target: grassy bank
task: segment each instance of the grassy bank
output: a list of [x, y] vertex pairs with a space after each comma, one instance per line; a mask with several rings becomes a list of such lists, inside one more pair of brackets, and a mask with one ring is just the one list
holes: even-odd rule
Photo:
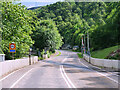
[[105, 49], [92, 52], [91, 51], [91, 56], [95, 58], [105, 59], [112, 51], [116, 51], [118, 48], [118, 46], [112, 46], [114, 47], [105, 48]]

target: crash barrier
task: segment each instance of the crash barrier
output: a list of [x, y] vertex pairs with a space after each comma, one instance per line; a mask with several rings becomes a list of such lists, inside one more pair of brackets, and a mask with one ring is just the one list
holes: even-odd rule
[[114, 68], [118, 70], [120, 69], [120, 60], [116, 60], [104, 59], [93, 58], [85, 54], [84, 53], [83, 57], [86, 61], [94, 65], [103, 67], [108, 68]]
[[5, 54], [0, 54], [0, 62], [5, 61]]
[[[13, 71], [21, 68], [29, 65], [29, 58], [23, 58], [21, 59], [12, 60], [8, 60], [6, 61], [0, 62], [0, 69], [1, 67], [0, 72], [0, 76], [6, 75], [7, 74]], [[37, 63], [38, 61], [38, 56], [32, 56], [31, 59], [31, 64]]]

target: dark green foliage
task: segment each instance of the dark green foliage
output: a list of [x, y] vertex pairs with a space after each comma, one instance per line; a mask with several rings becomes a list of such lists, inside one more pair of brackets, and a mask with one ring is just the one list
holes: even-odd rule
[[45, 6], [41, 8], [34, 10], [36, 13], [38, 18], [43, 19], [47, 19], [49, 18], [54, 20], [60, 33], [64, 38], [63, 40], [65, 44], [71, 44], [72, 46], [77, 45], [79, 45], [81, 48], [81, 37], [88, 32], [89, 32], [90, 36], [90, 47], [94, 50], [100, 49], [112, 46], [117, 44], [120, 43], [120, 38], [119, 40], [120, 32], [120, 10], [120, 2], [81, 2], [58, 2], [53, 4]]

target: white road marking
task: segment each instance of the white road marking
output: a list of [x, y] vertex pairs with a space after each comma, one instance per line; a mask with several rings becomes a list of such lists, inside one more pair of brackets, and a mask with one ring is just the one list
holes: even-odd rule
[[[67, 84], [69, 88], [77, 88], [75, 86], [69, 78], [66, 73], [63, 67], [63, 65], [60, 65], [60, 69], [62, 76]], [[61, 62], [63, 63], [67, 58], [66, 58]]]
[[[109, 72], [107, 73], [109, 73], [116, 76], [120, 76], [119, 75]], [[96, 66], [92, 66], [94, 65], [91, 66], [99, 69], [102, 69]], [[106, 71], [105, 69], [104, 71]], [[85, 65], [85, 64], [84, 63], [84, 65]]]
[[68, 82], [64, 75], [63, 76], [62, 66], [60, 66], [60, 69], [62, 76], [67, 84], [69, 88], [72, 88], [70, 84]]
[[5, 78], [0, 79], [0, 82], [7, 78], [11, 75], [18, 71], [22, 70], [20, 69], [17, 70], [11, 73], [4, 77]]
[[94, 70], [86, 65], [80, 61], [80, 60], [79, 58], [79, 62], [86, 67], [90, 69], [103, 76], [119, 84], [120, 84], [119, 82], [111, 78], [106, 75], [103, 74], [99, 72]]
[[20, 78], [9, 88], [14, 88], [15, 85], [24, 77], [31, 71], [33, 70], [33, 68], [31, 69], [27, 72]]

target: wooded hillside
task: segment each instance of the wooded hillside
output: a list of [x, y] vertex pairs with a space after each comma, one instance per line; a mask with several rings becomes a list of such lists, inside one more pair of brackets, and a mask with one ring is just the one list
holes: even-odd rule
[[120, 35], [120, 2], [98, 2], [58, 2], [53, 4], [45, 6], [39, 9], [39, 8], [34, 10], [34, 12], [36, 12], [37, 17], [42, 20], [53, 19], [51, 20], [55, 21], [57, 27], [60, 33], [64, 38], [63, 40], [65, 44], [77, 45], [81, 46], [81, 37], [88, 32], [89, 32], [90, 36], [90, 47], [94, 50], [100, 49], [108, 47], [115, 45], [120, 44], [120, 40], [118, 39]]

